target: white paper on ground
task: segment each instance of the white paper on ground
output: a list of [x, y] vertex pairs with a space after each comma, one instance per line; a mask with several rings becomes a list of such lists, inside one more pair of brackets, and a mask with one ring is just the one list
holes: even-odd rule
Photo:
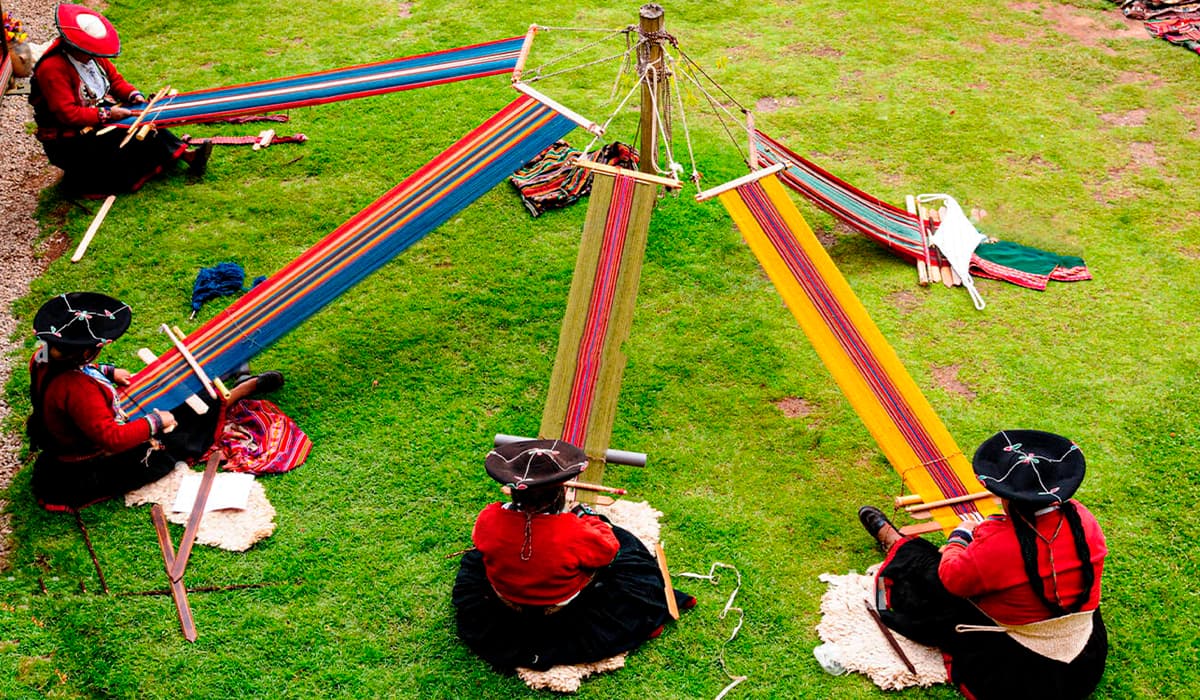
[[[205, 505], [205, 512], [228, 509], [244, 510], [247, 506], [250, 490], [254, 482], [254, 474], [223, 472], [216, 475]], [[183, 477], [171, 511], [178, 512], [190, 512], [194, 505], [202, 477], [202, 473], [192, 473]]]

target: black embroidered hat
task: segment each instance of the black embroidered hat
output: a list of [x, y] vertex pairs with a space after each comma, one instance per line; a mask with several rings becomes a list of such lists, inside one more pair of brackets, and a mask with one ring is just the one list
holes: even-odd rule
[[113, 298], [103, 294], [91, 292], [73, 292], [55, 296], [43, 304], [34, 317], [33, 326], [37, 337], [51, 345], [66, 346], [77, 348], [99, 347], [118, 339], [129, 327], [132, 314], [128, 306]]
[[980, 445], [973, 456], [972, 467], [982, 484], [992, 493], [1016, 503], [1037, 506], [1048, 506], [1063, 502], [1070, 498], [1080, 486], [1085, 473], [1085, 460], [1080, 449], [1073, 441], [1056, 434], [1033, 430], [1010, 430], [997, 433]]
[[488, 453], [485, 462], [487, 473], [496, 481], [511, 488], [519, 490], [555, 485], [571, 479], [587, 468], [587, 458], [583, 450], [562, 440], [525, 440], [501, 446]]

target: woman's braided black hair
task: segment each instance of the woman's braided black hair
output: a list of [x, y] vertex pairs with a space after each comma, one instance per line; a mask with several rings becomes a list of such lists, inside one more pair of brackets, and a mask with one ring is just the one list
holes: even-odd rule
[[1068, 500], [1060, 505], [1058, 509], [1068, 524], [1082, 568], [1083, 584], [1079, 598], [1069, 605], [1064, 606], [1060, 600], [1051, 600], [1048, 595], [1038, 567], [1038, 541], [1041, 537], [1035, 528], [1037, 506], [1023, 506], [1011, 502], [1014, 530], [1019, 544], [1026, 575], [1038, 598], [1057, 616], [1078, 612], [1089, 599], [1095, 580], [1095, 570], [1091, 558], [1091, 553], [1084, 532], [1081, 518], [1073, 502]]

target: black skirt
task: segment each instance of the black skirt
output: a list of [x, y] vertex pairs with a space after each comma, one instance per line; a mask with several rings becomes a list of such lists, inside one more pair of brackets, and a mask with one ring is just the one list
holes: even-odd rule
[[1036, 654], [1005, 634], [989, 632], [955, 632], [955, 625], [992, 625], [996, 624], [971, 603], [947, 592], [937, 575], [941, 554], [934, 545], [922, 539], [910, 539], [898, 545], [879, 572], [879, 582], [888, 590], [888, 609], [880, 611], [880, 616], [889, 627], [911, 639], [940, 649], [950, 658], [947, 663], [950, 679], [967, 697], [976, 699], [1065, 700], [1087, 697], [1097, 686], [1103, 673], [1108, 649], [1106, 629], [1099, 610], [1095, 610], [1093, 632], [1082, 652], [1068, 664]]
[[204, 415], [197, 414], [185, 404], [172, 411], [178, 425], [172, 432], [116, 455], [108, 455], [80, 461], [63, 461], [49, 449], [41, 451], [33, 465], [32, 492], [44, 509], [55, 511], [69, 511], [124, 494], [161, 478], [172, 471], [177, 461], [190, 461], [202, 455], [213, 443], [222, 411], [217, 403], [204, 397], [210, 408]]
[[[472, 651], [501, 671], [510, 671], [517, 667], [544, 670], [554, 665], [594, 662], [633, 649], [646, 640], [670, 619], [662, 577], [657, 562], [638, 538], [622, 528], [613, 526], [620, 548], [613, 562], [597, 571], [591, 583], [570, 603], [551, 613], [542, 608], [523, 606], [516, 609], [500, 599], [487, 579], [482, 554], [476, 549], [465, 554], [453, 588], [452, 601], [456, 609], [458, 635]], [[685, 609], [692, 599], [686, 594], [675, 590], [676, 604]]]
[[163, 172], [182, 156], [187, 145], [164, 128], [149, 134], [144, 140], [132, 139], [121, 149], [120, 144], [128, 131], [119, 129], [102, 135], [90, 134], [43, 141], [43, 147], [50, 163], [63, 170], [62, 188], [69, 196], [96, 196], [136, 191], [150, 179]]

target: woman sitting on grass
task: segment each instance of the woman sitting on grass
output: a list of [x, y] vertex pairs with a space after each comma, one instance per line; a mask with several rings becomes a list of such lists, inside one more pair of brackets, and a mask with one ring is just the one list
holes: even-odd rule
[[129, 131], [120, 128], [101, 134], [104, 126], [131, 116], [130, 107], [145, 105], [147, 98], [119, 73], [110, 59], [120, 53], [120, 40], [112, 24], [100, 14], [83, 6], [63, 3], [56, 7], [55, 18], [60, 34], [34, 67], [29, 100], [34, 110], [37, 136], [50, 162], [64, 171], [63, 188], [71, 195], [96, 196], [133, 191], [180, 159], [190, 164], [189, 173], [199, 176], [205, 171], [212, 147], [209, 143], [194, 151], [187, 150], [187, 144], [164, 129], [153, 130], [142, 139], [132, 139], [121, 145]]
[[967, 698], [1019, 700], [1085, 698], [1095, 689], [1103, 673], [1108, 647], [1106, 630], [1099, 610], [1103, 564], [1107, 551], [1102, 531], [1088, 509], [1071, 498], [1083, 479], [1086, 463], [1078, 447], [1068, 439], [1042, 431], [1016, 430], [999, 432], [977, 448], [972, 467], [987, 489], [1000, 497], [1005, 511], [980, 523], [962, 522], [941, 551], [925, 540], [902, 537], [880, 510], [866, 505], [859, 510], [860, 521], [888, 553], [877, 575], [877, 588], [885, 595], [886, 607], [879, 614], [888, 626], [913, 640], [939, 648], [946, 654], [948, 675]]
[[[511, 489], [512, 503], [492, 503], [479, 514], [472, 535], [476, 548], [465, 554], [453, 590], [459, 636], [477, 654], [503, 672], [520, 667], [544, 670], [552, 666], [593, 662], [623, 653], [658, 635], [670, 618], [662, 576], [655, 559], [637, 537], [580, 504], [567, 512], [563, 483], [587, 468], [587, 458], [581, 449], [558, 440], [535, 440], [508, 444], [489, 453], [485, 462], [489, 476]], [[696, 598], [674, 591], [679, 609], [694, 607]]]
[[[94, 364], [104, 346], [122, 336], [131, 322], [130, 307], [106, 295], [88, 292], [74, 292], [53, 297], [38, 310], [33, 323], [36, 335], [42, 341], [30, 362], [32, 414], [26, 424], [33, 450], [41, 449], [33, 468], [32, 490], [39, 503], [48, 510], [67, 511], [117, 496], [154, 481], [171, 472], [177, 460], [201, 456], [212, 444], [221, 410], [211, 410], [201, 417], [184, 404], [170, 412], [155, 409], [140, 420], [128, 421], [120, 408], [115, 387], [128, 385], [131, 373], [109, 364]], [[239, 382], [230, 393], [229, 405], [256, 392], [272, 391], [284, 383], [279, 372], [267, 372]]]

